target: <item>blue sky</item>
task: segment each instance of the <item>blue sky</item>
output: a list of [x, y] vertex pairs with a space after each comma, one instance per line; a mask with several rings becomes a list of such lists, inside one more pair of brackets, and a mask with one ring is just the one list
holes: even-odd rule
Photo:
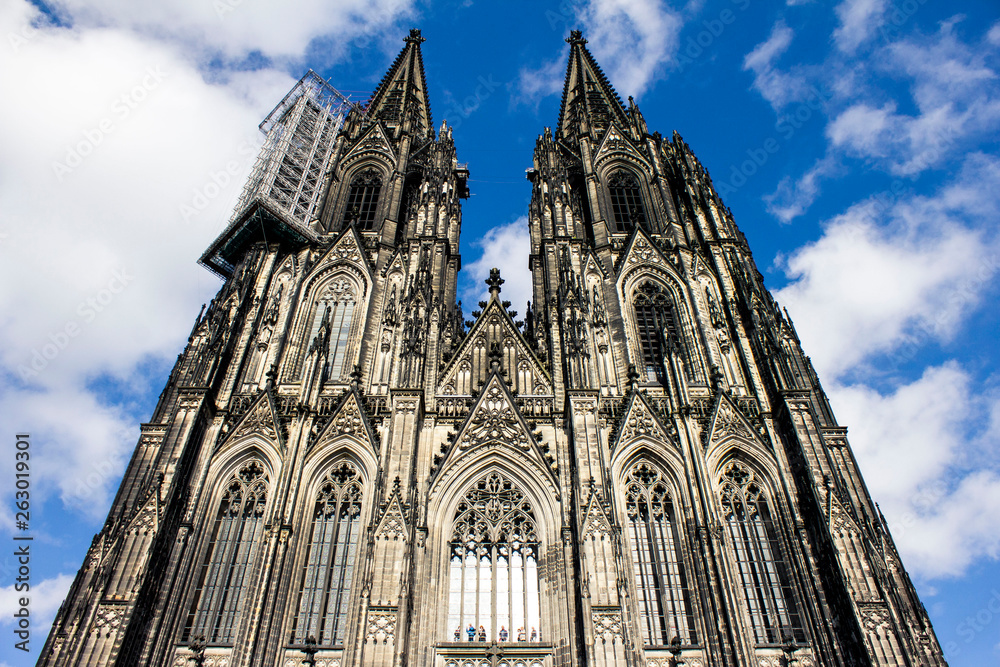
[[[51, 620], [105, 515], [125, 464], [202, 303], [209, 301], [220, 282], [194, 262], [225, 224], [260, 143], [256, 125], [309, 67], [359, 101], [377, 84], [410, 27], [420, 27], [434, 122], [452, 124], [460, 161], [469, 162], [472, 196], [464, 205], [462, 294], [467, 304], [483, 298], [482, 280], [494, 264], [503, 270], [505, 295], [521, 310], [528, 297], [526, 212], [531, 187], [524, 179], [536, 136], [556, 120], [570, 29], [579, 28], [622, 98], [635, 96], [652, 131], [680, 133], [705, 165], [747, 237], [767, 284], [789, 311], [856, 451], [871, 492], [882, 507], [952, 665], [1000, 664], [1000, 389], [996, 276], [1000, 267], [1000, 9], [994, 3], [868, 0], [763, 2], [759, 0], [506, 2], [318, 1], [293, 9], [241, 0], [133, 2], [126, 0], [72, 0], [44, 5], [10, 0], [0, 5], [0, 355], [0, 420], [6, 440], [25, 430], [33, 439], [34, 633], [29, 657], [11, 649], [11, 557], [0, 555], [0, 665], [32, 665]], [[13, 535], [11, 484], [0, 484], [0, 541]], [[0, 458], [0, 479], [13, 480], [12, 446]]]

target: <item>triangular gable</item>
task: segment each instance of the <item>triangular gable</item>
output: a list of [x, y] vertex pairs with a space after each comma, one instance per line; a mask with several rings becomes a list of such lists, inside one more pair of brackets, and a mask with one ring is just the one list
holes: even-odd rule
[[829, 488], [826, 492], [834, 495], [830, 500], [831, 506], [830, 529], [835, 533], [840, 531], [845, 532], [853, 532], [859, 535], [863, 534], [858, 525], [851, 515], [842, 504], [840, 500]]
[[[479, 340], [485, 339], [488, 351], [490, 343], [499, 342], [508, 337], [515, 342], [518, 363], [527, 362], [535, 385], [529, 389], [519, 388], [519, 394], [549, 394], [553, 390], [551, 378], [537, 357], [528, 345], [517, 326], [498, 299], [492, 297], [464, 338], [442, 374], [438, 385], [443, 387], [449, 385], [457, 390], [456, 377], [464, 362], [470, 362], [473, 350]], [[509, 374], [517, 373], [517, 369], [506, 369]]]
[[589, 249], [586, 252], [583, 262], [583, 275], [586, 276], [592, 273], [596, 273], [603, 279], [607, 279], [608, 275], [602, 263], [597, 258], [593, 250]]
[[157, 493], [151, 493], [144, 503], [140, 506], [138, 510], [131, 518], [125, 530], [134, 530], [142, 532], [155, 532], [158, 527], [160, 516], [160, 511]]
[[759, 442], [760, 438], [754, 428], [742, 413], [729, 398], [726, 394], [720, 392], [720, 397], [711, 421], [707, 443], [710, 446], [731, 437], [735, 437], [752, 442]]
[[649, 438], [655, 441], [674, 444], [674, 439], [669, 435], [669, 430], [662, 423], [641, 393], [633, 391], [629, 400], [628, 406], [619, 424], [616, 435], [611, 444], [611, 452], [616, 451], [621, 445], [641, 437]]
[[629, 269], [642, 265], [650, 266], [662, 269], [672, 265], [658, 248], [641, 228], [637, 227], [617, 262], [615, 270], [616, 276], [619, 277]]
[[381, 272], [381, 276], [385, 277], [391, 272], [397, 271], [405, 273], [403, 250], [399, 249], [393, 254]]
[[701, 273], [705, 273], [709, 275], [714, 275], [714, 273], [709, 266], [701, 252], [700, 249], [696, 249], [692, 261], [691, 275], [697, 276]]
[[399, 493], [398, 478], [387, 502], [383, 506], [380, 517], [376, 523], [375, 539], [396, 540], [402, 539], [405, 543], [408, 539], [409, 533], [404, 508]]
[[587, 503], [582, 526], [583, 539], [593, 538], [598, 539], [610, 538], [613, 534], [612, 526], [606, 510], [595, 487], [591, 486], [590, 497]]
[[282, 448], [284, 447], [284, 442], [279, 428], [276, 414], [268, 391], [264, 391], [227, 436], [220, 446], [219, 450], [226, 444], [248, 435], [260, 435]]
[[345, 164], [362, 155], [380, 154], [394, 163], [397, 156], [385, 131], [382, 123], [373, 123], [353, 145], [344, 157], [341, 163]]
[[367, 252], [353, 225], [349, 225], [347, 229], [343, 230], [340, 236], [315, 264], [313, 274], [323, 270], [329, 265], [335, 263], [350, 263], [364, 270], [367, 276], [372, 278], [372, 269]]
[[376, 456], [378, 455], [380, 439], [372, 427], [360, 396], [355, 388], [351, 387], [320, 431], [316, 437], [314, 447], [320, 447], [344, 435], [350, 435], [363, 442], [367, 442]]
[[595, 152], [594, 163], [598, 164], [612, 157], [625, 157], [649, 167], [649, 163], [628, 137], [627, 133], [612, 124], [605, 133]]
[[556, 466], [552, 457], [543, 453], [520, 412], [504, 380], [496, 371], [492, 371], [481, 393], [432, 476], [432, 480], [465, 454], [486, 446], [509, 447], [521, 452], [545, 470], [550, 482], [557, 488], [558, 482], [555, 473]]

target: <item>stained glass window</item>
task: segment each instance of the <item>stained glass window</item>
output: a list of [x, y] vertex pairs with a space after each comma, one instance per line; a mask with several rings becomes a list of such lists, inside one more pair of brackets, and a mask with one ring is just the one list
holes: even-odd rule
[[644, 645], [667, 645], [676, 637], [684, 644], [698, 643], [690, 600], [690, 592], [684, 566], [671, 496], [659, 470], [641, 461], [630, 470], [626, 482], [626, 509], [633, 567]]
[[668, 341], [676, 341], [677, 332], [672, 303], [667, 292], [655, 283], [645, 282], [637, 289], [633, 303], [640, 345], [643, 357], [643, 381], [648, 382], [656, 382], [666, 384], [665, 354]]
[[539, 546], [532, 506], [514, 483], [494, 471], [479, 480], [467, 493], [458, 506], [450, 549], [448, 639], [454, 641], [541, 641], [539, 610], [538, 562]]
[[796, 608], [786, 566], [766, 498], [752, 471], [740, 462], [734, 461], [726, 465], [721, 478], [721, 502], [727, 534], [735, 555], [740, 580], [756, 643], [777, 645], [789, 637], [800, 643], [806, 640]]
[[336, 381], [343, 375], [354, 309], [356, 304], [354, 287], [350, 280], [343, 277], [332, 281], [326, 288], [318, 300], [313, 313], [312, 325], [308, 341], [314, 341], [325, 323], [326, 329], [322, 339], [327, 340], [327, 359], [325, 369], [325, 378]]
[[345, 214], [346, 219], [354, 221], [360, 231], [370, 231], [374, 229], [376, 224], [376, 216], [382, 181], [382, 175], [372, 167], [362, 171], [351, 180]]
[[636, 225], [646, 227], [646, 215], [639, 182], [635, 175], [627, 170], [621, 169], [612, 173], [608, 179], [608, 186], [612, 207], [613, 221], [611, 233], [630, 233]]
[[244, 606], [250, 583], [249, 576], [262, 539], [268, 480], [267, 475], [260, 461], [252, 460], [244, 464], [231, 478], [225, 489], [212, 533], [211, 542], [196, 585], [195, 602], [184, 633], [186, 638], [203, 637], [210, 644], [232, 644], [240, 612]]
[[294, 629], [295, 643], [303, 643], [307, 637], [313, 636], [321, 647], [343, 644], [350, 601], [350, 593], [361, 531], [360, 520], [362, 493], [360, 476], [352, 464], [344, 462], [328, 474], [320, 486], [313, 508], [310, 539], [301, 582], [298, 612]]

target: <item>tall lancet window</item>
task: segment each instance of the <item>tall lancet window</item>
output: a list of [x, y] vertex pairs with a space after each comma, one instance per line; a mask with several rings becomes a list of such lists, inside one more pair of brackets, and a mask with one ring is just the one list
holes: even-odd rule
[[610, 232], [615, 233], [629, 233], [637, 226], [645, 227], [647, 222], [640, 184], [634, 173], [624, 169], [619, 169], [611, 174], [608, 180], [609, 193], [612, 206], [613, 222]]
[[345, 212], [345, 219], [354, 221], [360, 231], [370, 231], [374, 229], [376, 224], [376, 215], [382, 183], [382, 176], [375, 168], [369, 168], [360, 172], [351, 180]]
[[268, 485], [268, 477], [262, 464], [255, 459], [246, 463], [232, 476], [225, 489], [216, 518], [209, 548], [196, 585], [195, 603], [189, 616], [184, 635], [187, 639], [202, 637], [210, 644], [232, 644], [241, 610], [246, 606], [248, 593], [252, 590], [251, 571], [263, 539], [264, 515]]
[[800, 643], [806, 640], [795, 605], [787, 569], [764, 492], [750, 469], [735, 460], [726, 465], [721, 478], [721, 503], [727, 533], [734, 552], [740, 580], [755, 639], [758, 644], [777, 644], [789, 637]]
[[454, 641], [542, 641], [539, 608], [538, 558], [539, 546], [532, 506], [521, 491], [500, 474], [493, 472], [484, 477], [470, 489], [458, 506], [450, 549], [448, 639]]
[[682, 557], [682, 551], [670, 492], [659, 471], [643, 462], [634, 466], [629, 472], [626, 489], [626, 509], [633, 567], [644, 645], [667, 645], [676, 637], [684, 644], [697, 644], [697, 639], [689, 587]]
[[667, 346], [672, 341], [676, 341], [677, 333], [673, 305], [668, 293], [658, 284], [651, 282], [645, 282], [637, 289], [633, 302], [640, 345], [642, 352], [644, 381], [665, 384], [667, 379], [665, 365]]
[[308, 340], [310, 345], [321, 332], [321, 328], [326, 324], [326, 331], [320, 340], [327, 340], [327, 359], [324, 369], [326, 378], [335, 381], [341, 378], [344, 370], [354, 310], [356, 303], [355, 287], [351, 281], [346, 278], [337, 278], [327, 285], [317, 302], [313, 316], [312, 325]]
[[345, 461], [327, 475], [320, 487], [313, 506], [310, 539], [301, 581], [299, 606], [294, 629], [294, 641], [301, 644], [310, 636], [314, 636], [320, 646], [343, 645], [351, 596], [352, 579], [356, 564], [359, 538], [362, 528], [360, 524], [362, 494], [361, 479], [355, 467]]

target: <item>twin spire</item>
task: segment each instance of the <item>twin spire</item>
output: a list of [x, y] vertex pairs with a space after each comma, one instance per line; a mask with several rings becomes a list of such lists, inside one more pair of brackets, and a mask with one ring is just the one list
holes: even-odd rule
[[571, 139], [592, 129], [599, 132], [614, 124], [625, 128], [629, 122], [625, 108], [619, 96], [586, 46], [587, 41], [579, 30], [573, 30], [566, 40], [571, 46], [556, 134], [558, 138]]
[[[556, 134], [562, 138], [568, 139], [591, 130], [602, 131], [613, 123], [625, 128], [629, 121], [625, 107], [617, 93], [592, 55], [586, 47], [587, 41], [579, 30], [573, 30], [566, 40], [571, 46]], [[393, 127], [410, 122], [410, 130], [417, 134], [423, 134], [433, 127], [420, 45], [425, 41], [419, 29], [412, 29], [404, 40], [406, 44], [391, 66], [370, 98], [367, 108], [369, 117], [380, 120]]]
[[433, 126], [420, 45], [425, 41], [419, 29], [411, 29], [409, 35], [404, 39], [406, 45], [391, 66], [370, 98], [367, 108], [369, 117], [384, 121], [387, 126], [394, 127], [408, 124], [411, 132], [418, 135], [425, 135]]

